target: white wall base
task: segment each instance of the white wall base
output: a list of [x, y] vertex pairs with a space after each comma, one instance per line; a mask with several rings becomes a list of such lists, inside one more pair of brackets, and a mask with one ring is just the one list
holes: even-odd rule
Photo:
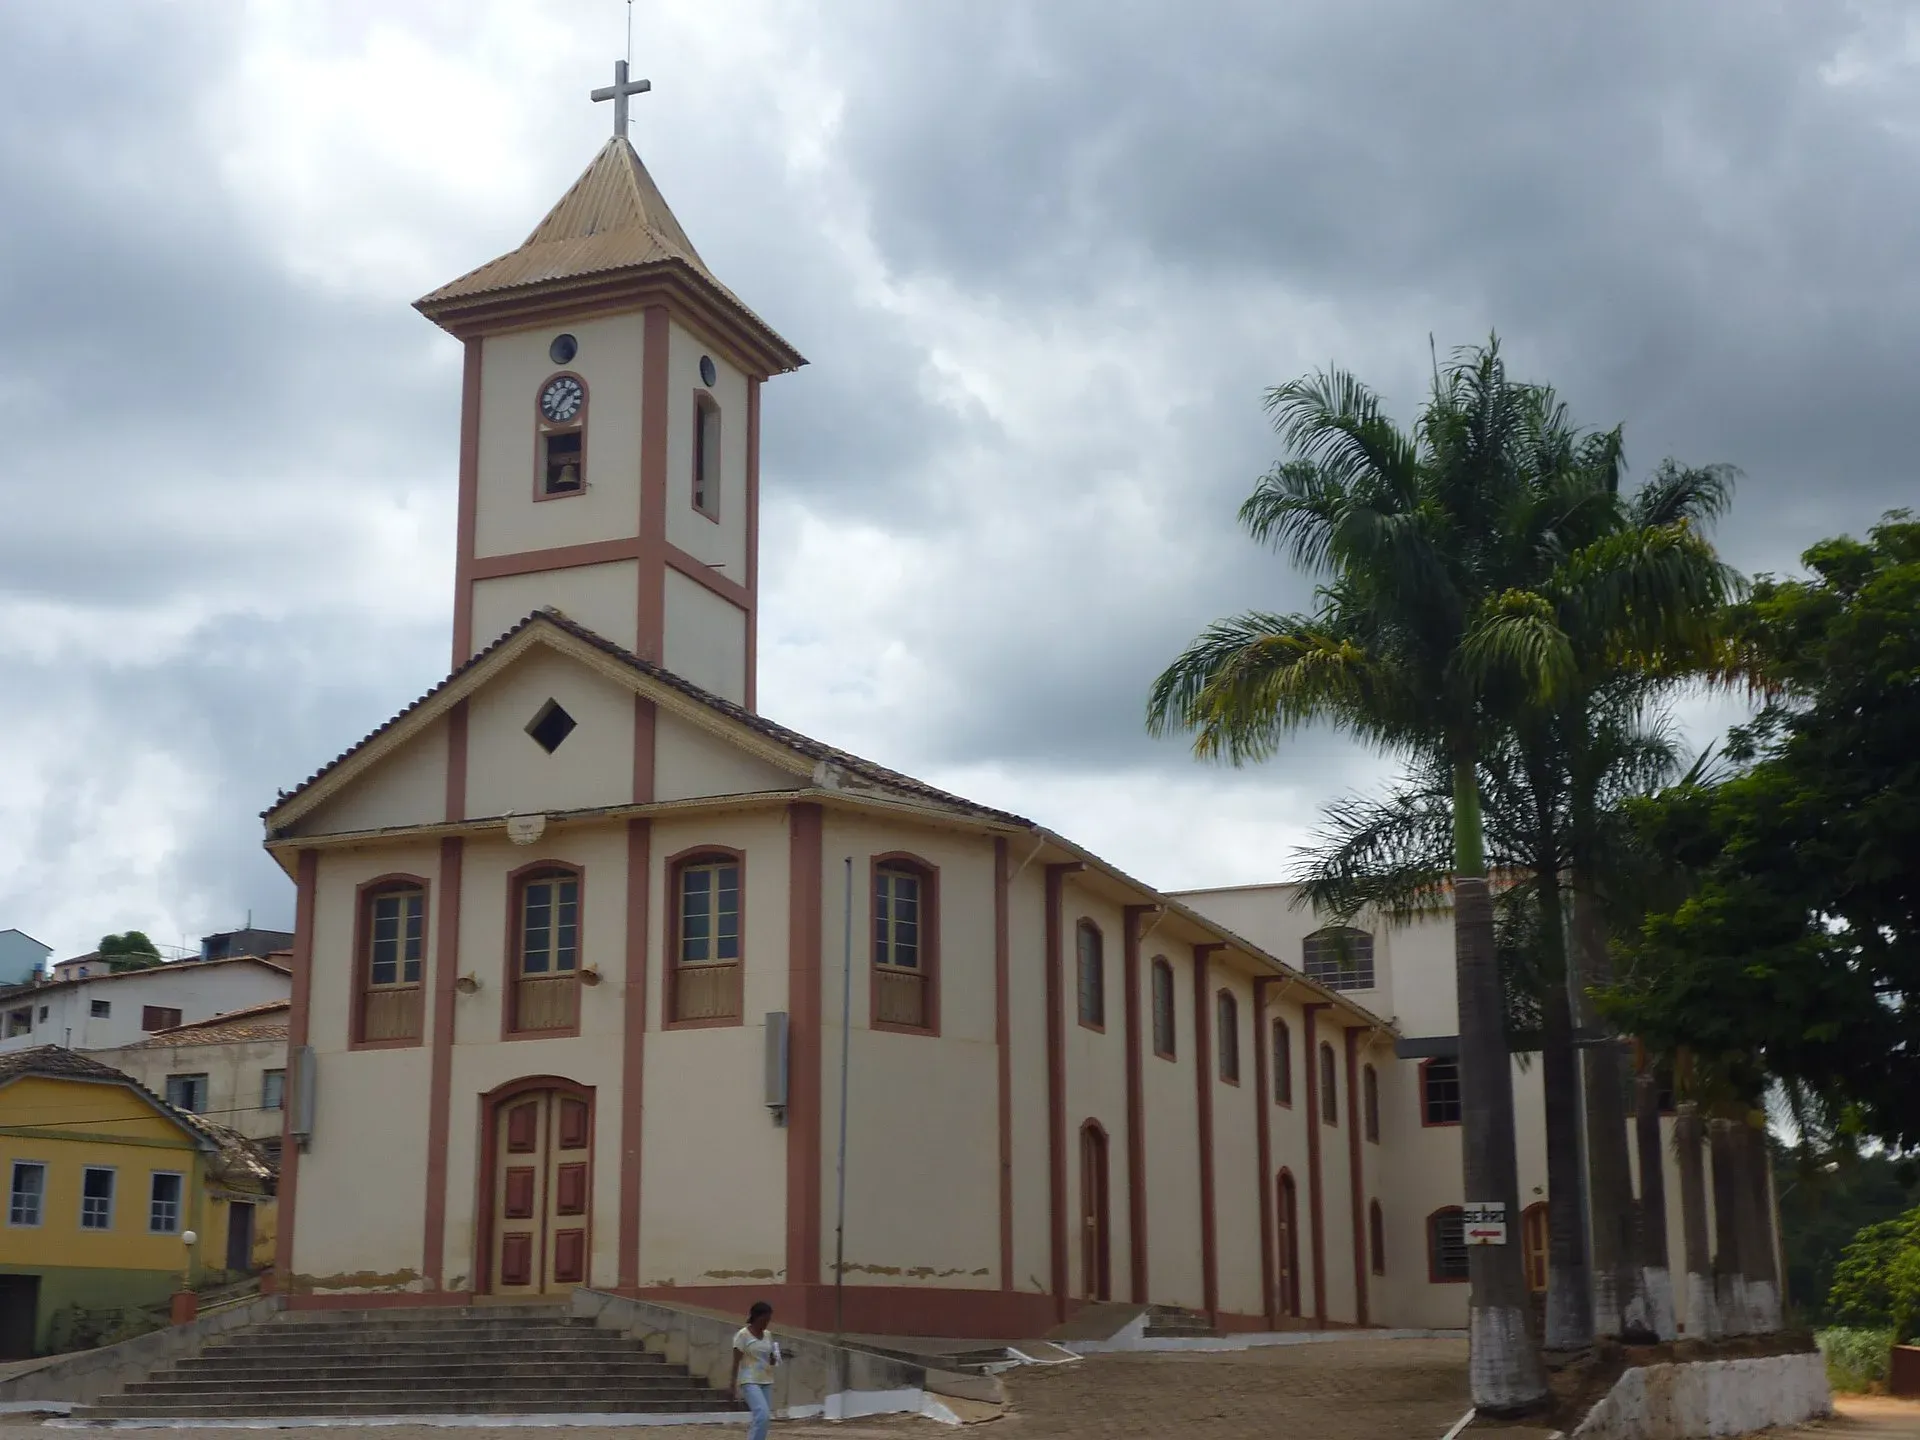
[[1695, 1440], [1699, 1437], [1735, 1436], [1833, 1413], [1823, 1355], [1815, 1352], [1803, 1354], [1630, 1368], [1573, 1433], [1573, 1440]]

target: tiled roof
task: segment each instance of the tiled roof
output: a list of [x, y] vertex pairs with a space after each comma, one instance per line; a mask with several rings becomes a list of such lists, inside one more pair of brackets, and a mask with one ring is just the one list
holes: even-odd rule
[[165, 1116], [192, 1133], [215, 1158], [210, 1163], [212, 1177], [233, 1188], [264, 1192], [271, 1188], [277, 1172], [258, 1146], [228, 1127], [172, 1105], [123, 1072], [80, 1053], [51, 1044], [0, 1055], [0, 1084], [29, 1076], [116, 1084], [132, 1090]]
[[1014, 814], [983, 806], [813, 739], [778, 724], [638, 656], [553, 609], [542, 609], [527, 617], [399, 713], [288, 792], [283, 792], [273, 808], [262, 814], [267, 818], [477, 667], [507, 643], [531, 627], [545, 623], [580, 640], [630, 668], [676, 690], [692, 700], [815, 762], [824, 762], [882, 788], [982, 817], [1030, 829], [1034, 823]]
[[188, 960], [168, 962], [136, 969], [109, 972], [85, 977], [24, 984], [0, 989], [0, 1003], [19, 995], [47, 993], [51, 991], [86, 985], [90, 986], [125, 978], [241, 964], [259, 965], [286, 974], [291, 974], [291, 966], [276, 959], [265, 959], [253, 956], [237, 956], [213, 961]]
[[240, 1009], [156, 1031], [137, 1048], [170, 1048], [194, 1045], [209, 1045], [262, 1040], [285, 1040], [289, 1033], [290, 1000], [278, 1000]]
[[708, 270], [633, 147], [623, 136], [610, 139], [565, 194], [519, 247], [462, 275], [418, 300], [415, 307], [435, 319], [470, 302], [505, 292], [617, 274], [678, 271], [711, 297], [718, 298], [784, 351], [782, 368], [795, 368], [805, 360]]

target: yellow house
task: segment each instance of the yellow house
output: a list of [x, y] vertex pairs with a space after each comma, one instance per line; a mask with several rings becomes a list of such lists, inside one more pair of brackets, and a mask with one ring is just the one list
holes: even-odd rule
[[196, 1284], [255, 1268], [255, 1251], [271, 1247], [274, 1171], [256, 1147], [225, 1127], [168, 1105], [129, 1076], [86, 1056], [55, 1045], [0, 1056], [0, 1170], [9, 1184], [5, 1222], [0, 1228], [0, 1358], [15, 1358], [99, 1342], [160, 1310], [184, 1279]]

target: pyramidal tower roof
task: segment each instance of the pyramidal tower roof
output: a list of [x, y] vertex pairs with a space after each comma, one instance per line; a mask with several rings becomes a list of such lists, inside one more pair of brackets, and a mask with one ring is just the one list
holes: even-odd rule
[[770, 374], [797, 368], [806, 361], [709, 271], [630, 142], [616, 135], [604, 147], [519, 247], [457, 278], [416, 302], [416, 309], [461, 337], [512, 324], [525, 324], [586, 305], [629, 309], [670, 292], [709, 321], [722, 321], [755, 369]]

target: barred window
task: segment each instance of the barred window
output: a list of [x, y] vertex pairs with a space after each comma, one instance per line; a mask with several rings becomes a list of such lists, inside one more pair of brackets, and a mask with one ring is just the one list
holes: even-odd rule
[[1469, 1275], [1468, 1254], [1464, 1232], [1463, 1211], [1458, 1207], [1449, 1207], [1432, 1213], [1427, 1221], [1430, 1271], [1430, 1280], [1436, 1283], [1465, 1282]]
[[1357, 990], [1374, 988], [1375, 982], [1373, 938], [1369, 932], [1349, 927], [1323, 929], [1303, 940], [1303, 968], [1307, 977], [1333, 990]]
[[1175, 986], [1171, 963], [1164, 957], [1156, 957], [1152, 963], [1152, 1013], [1154, 1054], [1163, 1058], [1172, 1059], [1176, 1058], [1176, 1031]]
[[1456, 1125], [1462, 1122], [1462, 1101], [1458, 1061], [1449, 1057], [1437, 1057], [1428, 1060], [1421, 1066], [1423, 1123], [1429, 1126]]
[[1079, 1021], [1083, 1025], [1095, 1028], [1105, 1028], [1103, 938], [1099, 929], [1089, 920], [1082, 919], [1077, 928], [1077, 980]]

